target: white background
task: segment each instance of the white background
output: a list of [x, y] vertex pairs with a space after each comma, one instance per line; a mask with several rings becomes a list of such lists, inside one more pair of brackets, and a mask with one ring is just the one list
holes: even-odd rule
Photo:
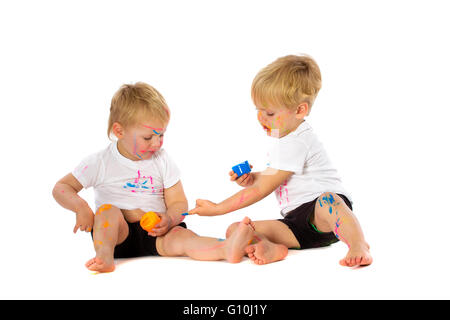
[[[450, 223], [448, 197], [449, 79], [448, 10], [442, 1], [126, 1], [16, 1], [0, 3], [0, 70], [1, 142], [0, 299], [90, 298], [153, 299], [417, 299], [450, 299], [448, 232]], [[342, 242], [325, 249], [292, 251], [284, 261], [264, 266], [253, 265], [249, 259], [235, 265], [224, 262], [199, 262], [184, 258], [153, 257], [120, 261], [114, 274], [94, 275], [84, 267], [84, 262], [95, 255], [89, 233], [73, 234], [74, 214], [58, 206], [50, 194], [56, 181], [74, 168], [83, 157], [104, 148], [109, 143], [106, 134], [110, 98], [122, 83], [143, 81], [155, 86], [165, 97], [172, 111], [172, 117], [165, 139], [165, 147], [182, 171], [182, 180], [191, 208], [199, 197], [219, 202], [240, 189], [228, 181], [227, 173], [233, 165], [248, 159], [258, 171], [265, 166], [264, 134], [256, 120], [256, 114], [250, 96], [250, 85], [257, 71], [278, 57], [297, 53], [310, 53], [317, 61], [322, 70], [323, 87], [308, 119], [323, 143], [353, 197], [354, 209], [372, 249], [374, 264], [368, 268], [350, 269], [339, 266], [338, 261], [347, 251]], [[221, 217], [188, 217], [186, 221], [191, 229], [202, 235], [223, 237], [227, 226], [247, 215], [254, 220], [279, 218], [276, 198], [272, 195], [253, 206]], [[83, 190], [80, 194], [93, 204], [93, 190]]]

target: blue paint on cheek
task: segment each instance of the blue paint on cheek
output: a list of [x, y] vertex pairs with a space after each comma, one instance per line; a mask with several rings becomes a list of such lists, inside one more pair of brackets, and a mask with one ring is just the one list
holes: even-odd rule
[[320, 208], [321, 207], [323, 207], [321, 200], [319, 199]]
[[329, 209], [329, 213], [332, 214], [332, 207], [330, 205]]

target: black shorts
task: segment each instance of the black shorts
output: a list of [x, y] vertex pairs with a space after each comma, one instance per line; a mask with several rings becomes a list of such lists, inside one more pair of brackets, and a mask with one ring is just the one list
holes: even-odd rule
[[[142, 228], [139, 221], [138, 222], [132, 223], [127, 222], [129, 231], [127, 238], [121, 243], [115, 246], [114, 253], [114, 258], [127, 258], [147, 256], [159, 256], [156, 246], [156, 237], [150, 236], [147, 231]], [[184, 228], [187, 228], [186, 224], [183, 222], [178, 225]], [[92, 237], [94, 232], [91, 232]]]
[[[282, 219], [277, 220], [286, 224], [294, 234], [300, 245], [300, 249], [305, 249], [322, 247], [331, 245], [331, 244], [339, 241], [333, 232], [326, 232], [328, 233], [319, 232], [312, 223], [312, 220], [315, 209], [316, 202], [318, 198], [314, 200], [303, 204], [290, 212]], [[351, 203], [347, 197], [341, 194], [338, 194], [344, 201], [349, 208], [352, 209]]]

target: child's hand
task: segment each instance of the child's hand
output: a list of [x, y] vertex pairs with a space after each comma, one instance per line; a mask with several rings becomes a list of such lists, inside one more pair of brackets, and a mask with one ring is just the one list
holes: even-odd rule
[[197, 201], [196, 199], [196, 207], [188, 212], [190, 213], [188, 214], [196, 214], [202, 216], [212, 216], [219, 215], [218, 206], [217, 204], [207, 200], [198, 199]]
[[90, 232], [92, 230], [94, 222], [94, 214], [89, 205], [86, 205], [76, 209], [76, 224], [73, 230], [74, 234], [75, 233], [80, 229], [80, 231]]
[[[236, 181], [236, 183], [242, 187], [247, 187], [252, 185], [254, 181], [254, 178], [253, 173], [247, 173], [239, 177], [238, 176], [234, 171], [230, 171], [229, 173], [231, 182], [232, 181]], [[251, 166], [250, 164], [250, 168], [253, 168], [252, 164]]]
[[171, 217], [167, 214], [162, 214], [158, 212], [154, 212], [161, 218], [161, 221], [157, 224], [155, 226], [149, 233], [148, 231], [148, 235], [155, 237], [162, 236], [164, 235], [169, 231], [172, 226], [172, 221]]

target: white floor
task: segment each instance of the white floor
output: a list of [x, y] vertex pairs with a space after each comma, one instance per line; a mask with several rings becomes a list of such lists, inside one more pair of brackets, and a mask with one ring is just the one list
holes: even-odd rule
[[[116, 272], [105, 274], [95, 274], [84, 268], [84, 262], [94, 255], [89, 234], [71, 234], [72, 216], [55, 207], [49, 200], [48, 205], [50, 217], [59, 221], [65, 227], [55, 228], [50, 224], [47, 230], [44, 222], [29, 217], [14, 235], [10, 231], [7, 239], [2, 236], [2, 261], [0, 265], [0, 299], [7, 299], [446, 299], [450, 298], [450, 278], [448, 272], [448, 255], [435, 237], [434, 242], [415, 237], [420, 226], [415, 225], [416, 230], [408, 232], [397, 232], [394, 219], [391, 224], [371, 224], [365, 218], [366, 236], [371, 244], [374, 263], [368, 267], [352, 269], [339, 266], [338, 261], [346, 254], [346, 246], [341, 242], [327, 248], [300, 251], [292, 250], [284, 261], [263, 266], [254, 265], [247, 257], [238, 265], [224, 262], [200, 262], [185, 258], [173, 258], [153, 257], [117, 260]], [[193, 231], [206, 230], [201, 223], [212, 225], [205, 218], [189, 217]], [[245, 214], [256, 215], [249, 209], [244, 213], [235, 213], [238, 220]], [[423, 239], [429, 239], [432, 233], [423, 232]], [[220, 232], [216, 232], [217, 238], [224, 235]]]

